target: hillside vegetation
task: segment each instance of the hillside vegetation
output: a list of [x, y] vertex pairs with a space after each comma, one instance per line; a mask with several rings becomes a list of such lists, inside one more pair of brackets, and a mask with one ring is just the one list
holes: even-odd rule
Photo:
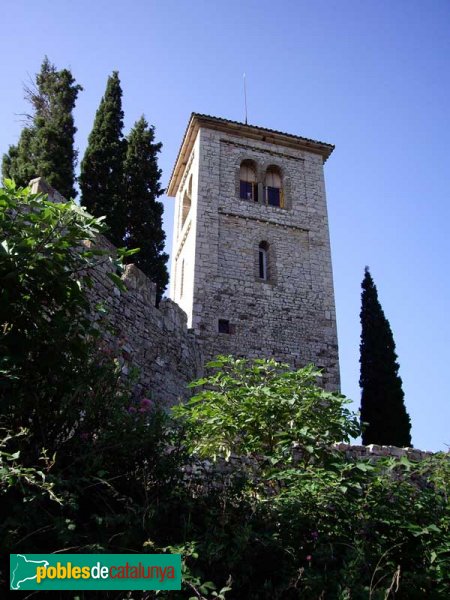
[[[0, 414], [1, 437], [0, 528], [4, 557], [10, 552], [150, 553], [157, 552], [183, 554], [183, 589], [179, 592], [140, 592], [127, 595], [102, 591], [100, 598], [247, 599], [381, 599], [448, 598], [450, 565], [449, 512], [450, 463], [444, 454], [416, 464], [404, 458], [379, 460], [373, 463], [347, 459], [331, 447], [334, 442], [348, 440], [359, 433], [358, 417], [347, 410], [345, 397], [322, 390], [317, 384], [320, 373], [311, 366], [296, 372], [272, 361], [220, 357], [210, 365], [206, 378], [192, 384], [192, 399], [169, 414], [150, 391], [137, 397], [131, 376], [124, 380], [115, 353], [102, 342], [102, 306], [90, 306], [86, 293], [91, 284], [90, 273], [98, 261], [110, 261], [112, 279], [120, 286], [121, 256], [116, 260], [81, 243], [102, 231], [102, 224], [73, 203], [57, 204], [6, 181], [0, 192], [0, 357], [1, 363]], [[96, 598], [96, 592], [63, 592], [59, 598]], [[5, 557], [1, 566], [2, 587], [8, 586], [9, 566]]]

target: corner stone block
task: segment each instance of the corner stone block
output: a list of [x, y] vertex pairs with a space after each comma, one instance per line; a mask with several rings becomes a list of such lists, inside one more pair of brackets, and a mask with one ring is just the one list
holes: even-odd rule
[[174, 302], [170, 299], [166, 298], [161, 301], [159, 306], [159, 310], [163, 316], [166, 327], [169, 331], [175, 330], [180, 330], [187, 331], [187, 316], [185, 312]]
[[57, 203], [66, 203], [67, 199], [63, 196], [55, 189], [48, 184], [41, 176], [30, 181], [29, 184], [32, 193], [36, 194], [38, 193], [47, 194], [50, 201]]
[[141, 292], [147, 302], [153, 306], [156, 304], [156, 284], [150, 281], [146, 275], [137, 267], [133, 264], [125, 265], [125, 270], [122, 276], [122, 280], [129, 290], [135, 290]]

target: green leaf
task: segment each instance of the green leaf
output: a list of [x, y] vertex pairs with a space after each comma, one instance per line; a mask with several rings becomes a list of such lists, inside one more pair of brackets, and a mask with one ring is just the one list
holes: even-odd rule
[[120, 277], [117, 274], [110, 272], [107, 273], [108, 276], [113, 282], [117, 287], [119, 290], [124, 292], [128, 290], [127, 289], [124, 283]]
[[413, 464], [406, 456], [402, 456], [399, 462], [404, 466], [405, 466], [408, 471], [410, 470]]
[[126, 249], [128, 248], [120, 248], [118, 249], [117, 250], [118, 256], [122, 259], [136, 254], [142, 251], [140, 248]]
[[355, 465], [357, 469], [363, 472], [367, 472], [375, 470], [374, 469], [374, 467], [370, 464], [366, 462], [359, 462]]

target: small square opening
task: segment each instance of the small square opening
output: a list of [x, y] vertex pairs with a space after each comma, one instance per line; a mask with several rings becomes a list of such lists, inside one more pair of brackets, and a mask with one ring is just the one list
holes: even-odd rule
[[231, 333], [231, 329], [229, 320], [223, 319], [219, 319], [218, 322], [218, 332], [221, 333], [229, 334]]

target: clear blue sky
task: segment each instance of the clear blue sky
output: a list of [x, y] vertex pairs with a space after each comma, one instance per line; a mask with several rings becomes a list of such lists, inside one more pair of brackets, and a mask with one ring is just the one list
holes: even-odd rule
[[[450, 257], [449, 227], [450, 53], [450, 2], [446, 0], [338, 0], [292, 1], [132, 0], [48, 1], [2, 0], [0, 127], [0, 154], [17, 141], [22, 125], [17, 114], [27, 111], [21, 89], [28, 76], [37, 72], [45, 54], [60, 68], [70, 67], [77, 81], [84, 87], [76, 107], [77, 145], [82, 156], [108, 74], [119, 69], [123, 89], [126, 131], [143, 112], [156, 129], [156, 136], [164, 145], [159, 161], [166, 186], [191, 111], [238, 120], [244, 119], [242, 73], [247, 73], [249, 123], [334, 143], [337, 148], [325, 166], [335, 285], [343, 392], [359, 405], [360, 284], [365, 264], [369, 265], [395, 337], [415, 447], [434, 450], [445, 449], [450, 442], [449, 362], [450, 322], [448, 261]], [[165, 225], [170, 251], [173, 199], [165, 199]]]

